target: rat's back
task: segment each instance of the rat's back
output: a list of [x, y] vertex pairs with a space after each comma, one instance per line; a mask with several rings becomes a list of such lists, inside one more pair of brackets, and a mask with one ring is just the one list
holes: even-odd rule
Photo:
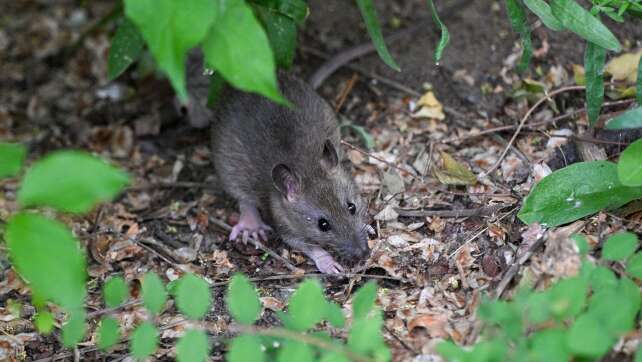
[[311, 87], [302, 81], [280, 72], [279, 79], [281, 92], [292, 104], [291, 108], [279, 105], [262, 96], [243, 92], [229, 88], [224, 91], [215, 111], [216, 116], [212, 126], [213, 153], [215, 166], [226, 191], [238, 200], [251, 202], [260, 207], [265, 206], [270, 193], [273, 189], [271, 174], [272, 168], [279, 163], [285, 164], [303, 174], [309, 169], [317, 164], [325, 141], [329, 139], [339, 150], [339, 136], [338, 127], [332, 109]]

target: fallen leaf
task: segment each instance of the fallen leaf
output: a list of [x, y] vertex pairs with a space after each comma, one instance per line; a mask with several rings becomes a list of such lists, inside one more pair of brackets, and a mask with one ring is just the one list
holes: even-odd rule
[[264, 308], [274, 311], [280, 311], [284, 309], [285, 305], [285, 303], [274, 297], [269, 296], [265, 297], [261, 297], [260, 300]]
[[642, 49], [636, 53], [626, 53], [610, 60], [604, 68], [604, 72], [611, 75], [613, 80], [625, 80], [630, 83], [635, 83], [637, 78], [637, 69], [642, 53]]
[[445, 119], [445, 115], [443, 112], [443, 108], [442, 104], [438, 101], [432, 91], [428, 91], [421, 97], [417, 103], [419, 110], [412, 115], [413, 118], [428, 118], [441, 120]]
[[476, 176], [464, 165], [458, 162], [448, 154], [444, 152], [441, 153], [442, 159], [442, 168], [434, 170], [435, 175], [442, 184], [451, 185], [474, 185], [477, 181]]
[[448, 320], [448, 319], [445, 315], [441, 314], [440, 315], [434, 314], [423, 314], [415, 317], [408, 322], [408, 329], [411, 334], [414, 330], [418, 328], [424, 328], [429, 335], [434, 338], [446, 338], [450, 335], [445, 330]]
[[383, 184], [387, 189], [389, 193], [393, 195], [401, 193], [405, 191], [405, 187], [404, 182], [399, 173], [392, 169], [384, 175], [383, 180]]
[[394, 209], [393, 205], [388, 204], [387, 206], [376, 215], [374, 217], [375, 220], [384, 221], [390, 221], [395, 220], [398, 218], [398, 214]]

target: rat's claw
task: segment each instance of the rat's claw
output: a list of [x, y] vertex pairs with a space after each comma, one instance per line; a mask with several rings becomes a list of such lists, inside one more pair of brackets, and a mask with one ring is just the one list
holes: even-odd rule
[[376, 232], [374, 228], [370, 225], [369, 224], [365, 224], [365, 228], [368, 234], [372, 235], [376, 234]]
[[339, 274], [344, 272], [344, 268], [331, 257], [328, 258], [324, 257], [314, 260], [317, 267], [322, 273], [329, 274]]
[[259, 236], [261, 241], [266, 241], [268, 240], [266, 231], [262, 229], [261, 228], [258, 232]]

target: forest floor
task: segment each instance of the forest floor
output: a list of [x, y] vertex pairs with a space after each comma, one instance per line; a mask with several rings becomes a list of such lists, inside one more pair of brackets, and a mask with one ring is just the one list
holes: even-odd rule
[[[305, 257], [274, 239], [265, 244], [289, 262], [321, 280], [329, 298], [349, 310], [352, 292], [369, 279], [375, 279], [381, 288], [378, 303], [385, 316], [384, 335], [396, 360], [428, 361], [435, 353], [435, 344], [447, 338], [466, 345], [478, 338], [480, 324], [474, 313], [483, 296], [510, 297], [523, 277], [542, 287], [578, 271], [578, 251], [569, 240], [569, 232], [584, 232], [597, 251], [605, 235], [626, 228], [642, 234], [642, 212], [623, 217], [603, 212], [566, 227], [550, 229], [524, 225], [516, 216], [522, 201], [536, 181], [551, 171], [581, 159], [575, 150], [580, 143], [603, 149], [613, 159], [627, 144], [586, 134], [587, 122], [583, 107], [583, 93], [573, 88], [582, 61], [583, 43], [571, 33], [551, 33], [533, 21], [535, 56], [527, 74], [517, 75], [514, 68], [520, 54], [516, 34], [511, 31], [501, 2], [478, 1], [444, 16], [453, 38], [439, 67], [431, 58], [439, 36], [430, 19], [424, 1], [378, 2], [387, 34], [423, 21], [427, 24], [417, 32], [388, 45], [403, 70], [400, 74], [386, 68], [374, 53], [354, 62], [358, 70], [343, 67], [318, 89], [345, 121], [363, 131], [345, 127], [345, 153], [353, 164], [354, 176], [370, 206], [369, 217], [377, 233], [369, 242], [373, 253], [357, 274], [342, 278], [321, 276]], [[80, 148], [96, 153], [128, 171], [135, 181], [115, 202], [104, 204], [83, 218], [60, 215], [86, 247], [89, 258], [89, 335], [74, 352], [63, 348], [57, 332], [45, 337], [34, 332], [28, 288], [13, 272], [5, 255], [0, 251], [0, 350], [7, 356], [25, 355], [33, 360], [116, 360], [127, 356], [126, 342], [109, 353], [96, 352], [96, 318], [106, 312], [100, 293], [104, 279], [116, 274], [124, 275], [136, 297], [140, 288], [139, 278], [147, 271], [154, 271], [169, 281], [191, 271], [213, 282], [225, 282], [234, 272], [243, 272], [257, 283], [265, 310], [258, 324], [271, 327], [302, 275], [290, 272], [286, 263], [259, 250], [228, 242], [225, 224], [233, 225], [238, 217], [235, 204], [219, 188], [211, 161], [208, 132], [192, 129], [176, 110], [170, 85], [141, 66], [113, 82], [107, 81], [107, 57], [113, 25], [87, 30], [113, 8], [113, 1], [38, 1], [5, 3], [0, 21], [0, 139], [29, 144], [29, 163], [59, 148]], [[368, 41], [356, 6], [341, 0], [310, 0], [311, 15], [302, 33], [294, 72], [307, 79], [323, 61], [322, 57]], [[173, 359], [175, 341], [185, 327], [175, 307], [170, 307], [156, 320], [162, 331], [158, 359]], [[212, 287], [214, 303], [203, 325], [211, 335], [229, 337], [231, 320], [223, 301], [225, 286]], [[0, 181], [0, 222], [17, 210], [15, 195], [17, 180]], [[140, 305], [110, 311], [127, 333], [146, 315]], [[642, 38], [642, 29], [608, 23], [628, 51], [634, 51]], [[625, 109], [632, 102], [609, 99], [600, 123]], [[532, 111], [518, 135], [515, 131], [529, 109], [548, 91], [566, 89]], [[457, 167], [472, 171], [478, 182], [465, 186], [471, 179], [443, 166], [450, 157]], [[18, 319], [7, 310], [9, 299], [23, 304], [23, 313]], [[213, 348], [212, 360], [223, 360], [224, 344]]]

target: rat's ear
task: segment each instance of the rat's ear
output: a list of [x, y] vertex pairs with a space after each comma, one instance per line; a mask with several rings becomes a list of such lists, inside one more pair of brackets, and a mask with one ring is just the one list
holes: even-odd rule
[[323, 150], [320, 161], [323, 168], [329, 171], [333, 170], [337, 167], [339, 163], [339, 159], [337, 151], [332, 143], [329, 139], [325, 141]]
[[284, 164], [279, 164], [274, 166], [272, 170], [272, 177], [273, 183], [276, 189], [285, 197], [290, 201], [294, 201], [300, 192], [301, 188], [301, 181], [299, 176], [292, 170]]

